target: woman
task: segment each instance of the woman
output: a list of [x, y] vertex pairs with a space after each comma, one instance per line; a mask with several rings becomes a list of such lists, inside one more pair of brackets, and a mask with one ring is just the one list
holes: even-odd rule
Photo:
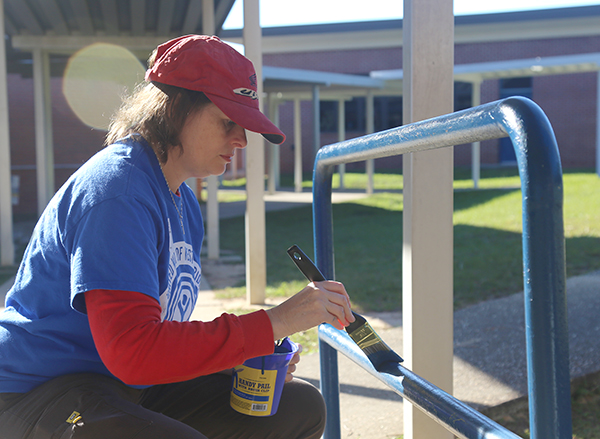
[[259, 111], [255, 72], [251, 62], [216, 37], [184, 36], [160, 45], [151, 57], [145, 83], [124, 104], [113, 121], [107, 137], [107, 146], [78, 170], [53, 197], [36, 226], [0, 320], [0, 430], [5, 439], [96, 438], [126, 439], [133, 438], [319, 438], [324, 428], [324, 404], [316, 388], [291, 376], [300, 357], [293, 357], [277, 414], [271, 417], [249, 417], [229, 408], [230, 377], [224, 372], [249, 358], [273, 353], [275, 340], [327, 321], [340, 329], [354, 320], [344, 286], [336, 282], [312, 283], [278, 307], [241, 316], [225, 314], [211, 322], [189, 321], [197, 297], [201, 271], [199, 255], [204, 232], [198, 202], [184, 182], [187, 178], [222, 174], [237, 150], [246, 147], [245, 129], [260, 133], [270, 142], [283, 143], [285, 136]]

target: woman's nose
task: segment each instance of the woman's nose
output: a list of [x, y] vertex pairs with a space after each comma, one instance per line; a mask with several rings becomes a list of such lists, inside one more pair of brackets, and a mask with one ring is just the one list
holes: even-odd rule
[[236, 125], [233, 139], [235, 147], [238, 148], [242, 149], [246, 147], [247, 143], [246, 130], [242, 127], [238, 125]]

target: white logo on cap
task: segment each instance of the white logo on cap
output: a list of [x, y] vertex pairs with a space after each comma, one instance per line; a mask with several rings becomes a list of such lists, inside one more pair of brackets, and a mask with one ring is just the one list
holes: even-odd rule
[[258, 100], [258, 95], [256, 91], [251, 89], [243, 88], [233, 89], [233, 93], [244, 96], [249, 97], [254, 100]]

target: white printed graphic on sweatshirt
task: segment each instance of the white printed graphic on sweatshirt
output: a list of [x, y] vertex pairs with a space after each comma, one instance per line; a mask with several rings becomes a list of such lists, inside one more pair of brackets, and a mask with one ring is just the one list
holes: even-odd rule
[[201, 272], [201, 266], [194, 260], [192, 246], [182, 241], [174, 243], [171, 231], [171, 225], [169, 220], [168, 224], [169, 230], [169, 245], [170, 257], [168, 271], [168, 278], [167, 289], [160, 296], [160, 301], [162, 309], [161, 316], [161, 321], [188, 321], [191, 315], [197, 300], [200, 282]]

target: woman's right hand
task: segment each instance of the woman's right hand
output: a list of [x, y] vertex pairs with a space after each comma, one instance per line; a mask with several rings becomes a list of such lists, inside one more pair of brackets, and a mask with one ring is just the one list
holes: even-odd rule
[[272, 326], [275, 340], [309, 329], [323, 323], [328, 323], [341, 330], [355, 320], [351, 311], [350, 300], [343, 284], [335, 281], [323, 281], [321, 282], [312, 282], [299, 292], [276, 307], [267, 310]]

